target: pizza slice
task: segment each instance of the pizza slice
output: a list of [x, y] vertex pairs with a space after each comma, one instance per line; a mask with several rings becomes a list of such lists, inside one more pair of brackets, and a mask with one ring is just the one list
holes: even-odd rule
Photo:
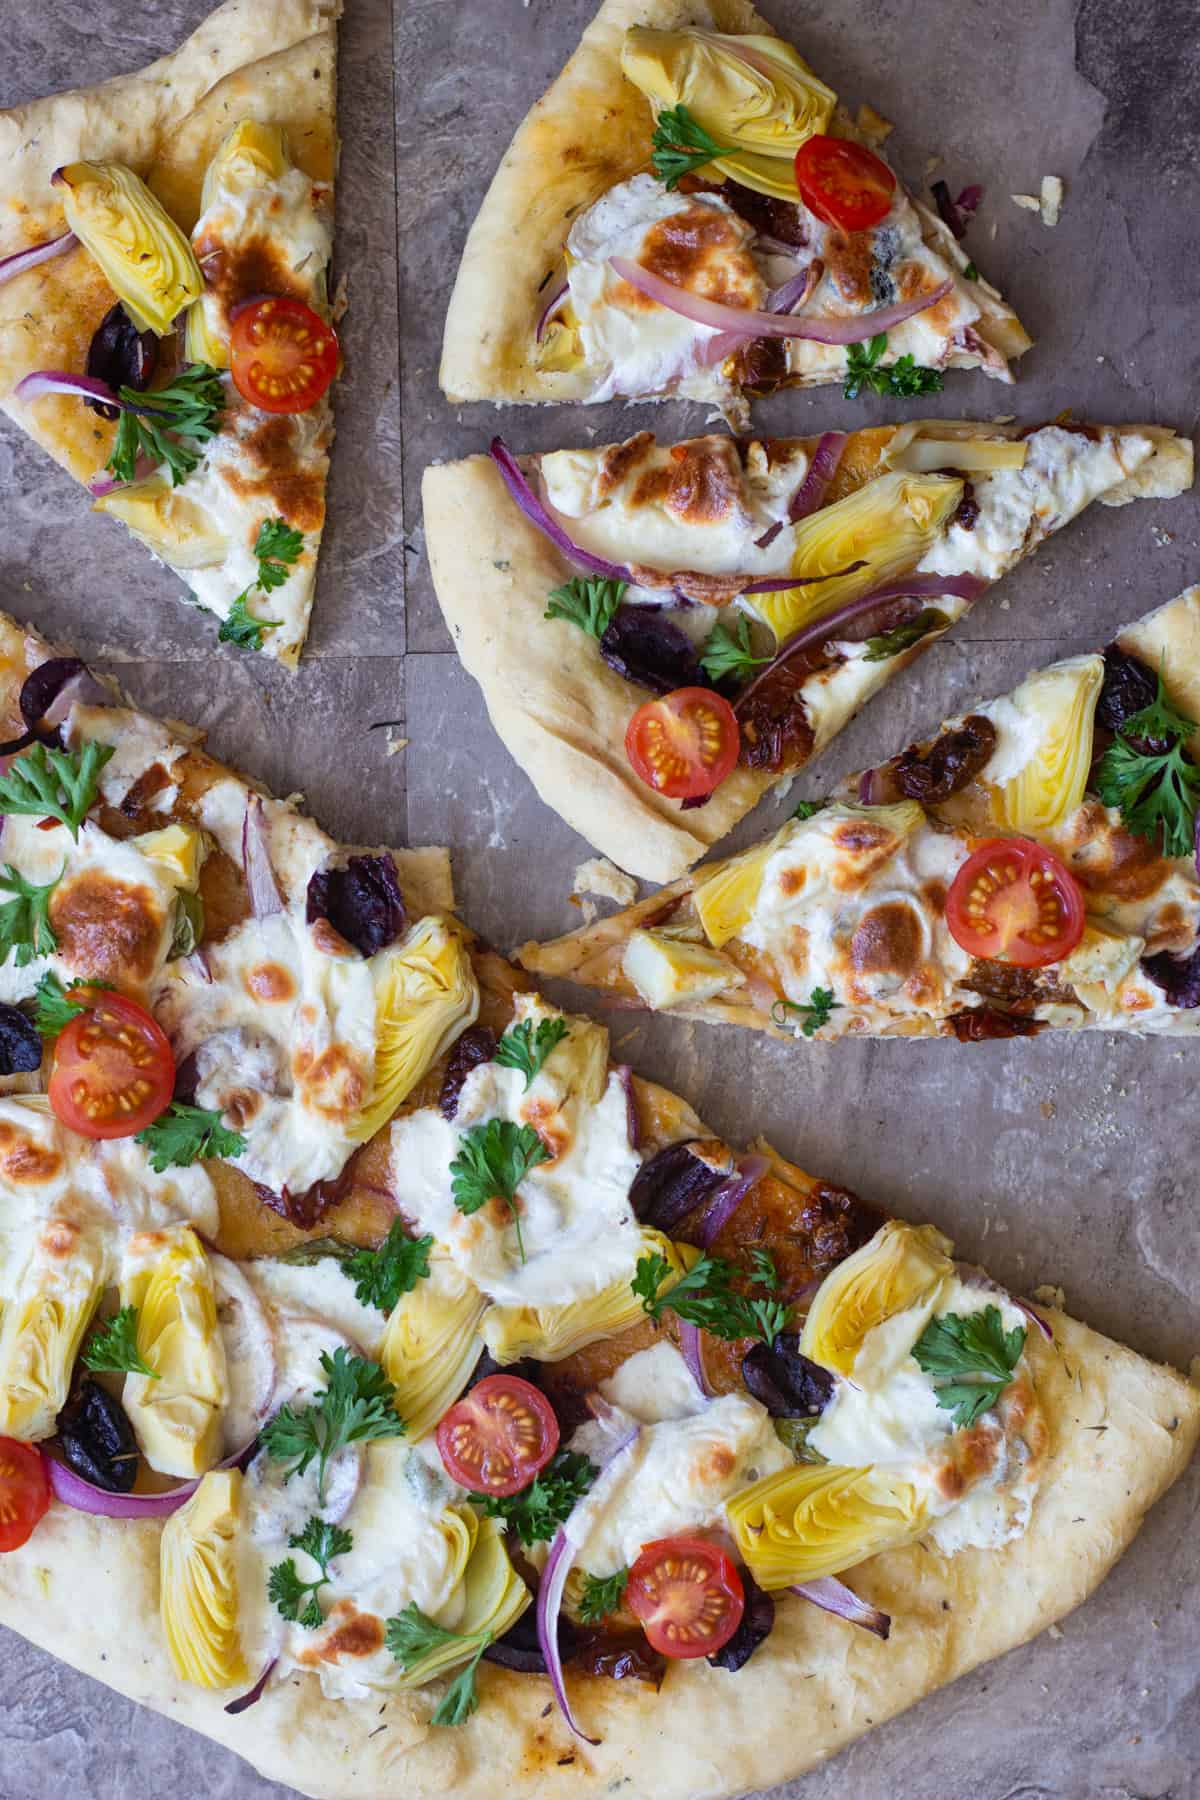
[[291, 0], [261, 9], [226, 0], [179, 49], [138, 74], [31, 102], [0, 116], [0, 406], [91, 493], [95, 510], [116, 518], [187, 584], [191, 601], [217, 614], [220, 640], [296, 665], [309, 627], [334, 425], [330, 387], [340, 362], [328, 282], [333, 230], [337, 0]]
[[748, 394], [831, 382], [907, 396], [941, 389], [946, 368], [978, 369], [1004, 383], [1031, 341], [1013, 311], [959, 244], [963, 222], [947, 192], [941, 218], [912, 196], [824, 82], [745, 0], [605, 0], [563, 73], [529, 113], [503, 159], [468, 238], [446, 321], [440, 383], [451, 401], [588, 402], [676, 395], [713, 405], [743, 425]]
[[619, 444], [516, 458], [498, 438], [489, 455], [427, 469], [423, 489], [426, 542], [438, 599], [464, 665], [479, 683], [498, 734], [546, 802], [598, 849], [641, 879], [672, 880], [719, 842], [770, 788], [819, 754], [868, 698], [964, 615], [988, 585], [1096, 498], [1108, 505], [1177, 494], [1192, 480], [1192, 445], [1161, 427], [1056, 423], [1022, 429], [978, 422], [920, 422], [795, 439], [706, 436], [664, 447], [645, 431]]
[[164, 1173], [136, 1141], [80, 1138], [35, 1096], [0, 1098], [0, 1265], [7, 1301], [0, 1338], [1, 1621], [110, 1685], [238, 1750], [266, 1775], [328, 1800], [453, 1792], [468, 1800], [494, 1795], [498, 1765], [518, 1800], [544, 1791], [537, 1770], [566, 1768], [582, 1800], [644, 1785], [649, 1749], [661, 1800], [728, 1794], [791, 1779], [949, 1680], [1038, 1634], [1091, 1594], [1189, 1460], [1200, 1432], [1200, 1392], [1056, 1310], [1035, 1310], [959, 1259], [936, 1226], [893, 1219], [759, 1145], [747, 1156], [711, 1135], [683, 1100], [613, 1064], [604, 1027], [549, 1007], [474, 946], [482, 1010], [372, 1146], [357, 1155], [307, 1233], [237, 1199], [221, 1161]]
[[945, 724], [935, 736], [846, 781], [823, 802], [804, 802], [773, 837], [726, 861], [710, 864], [634, 906], [550, 944], [525, 946], [520, 960], [539, 975], [564, 976], [643, 1005], [796, 1037], [941, 1036], [974, 1041], [1080, 1028], [1189, 1035], [1200, 1021], [1200, 884], [1196, 856], [1200, 762], [1200, 587], [1194, 587], [1122, 631], [1102, 653], [1072, 657], [1032, 674], [1013, 691]]

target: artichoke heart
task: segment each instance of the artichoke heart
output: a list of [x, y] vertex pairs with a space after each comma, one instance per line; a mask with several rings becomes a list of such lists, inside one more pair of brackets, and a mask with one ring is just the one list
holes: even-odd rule
[[206, 170], [201, 195], [201, 212], [207, 212], [220, 193], [237, 194], [280, 181], [291, 166], [285, 133], [280, 126], [247, 118], [234, 125], [219, 145]]
[[795, 50], [782, 39], [766, 34], [729, 35], [692, 28], [673, 30], [634, 27], [626, 33], [621, 60], [622, 72], [649, 98], [656, 114], [682, 104], [718, 144], [731, 147], [731, 154], [714, 159], [711, 168], [763, 194], [794, 201], [799, 197], [794, 175], [795, 152], [812, 135], [828, 131], [837, 95], [816, 77]]
[[925, 473], [954, 469], [973, 473], [1022, 468], [1027, 458], [1028, 440], [986, 434], [976, 425], [937, 421], [904, 425], [895, 431], [880, 458], [881, 465], [888, 469]]
[[451, 1601], [462, 1600], [451, 1628], [455, 1635], [405, 1671], [396, 1684], [401, 1691], [417, 1688], [473, 1658], [480, 1644], [503, 1636], [523, 1613], [532, 1596], [512, 1566], [504, 1542], [504, 1527], [502, 1521], [487, 1517], [479, 1522], [477, 1535], [462, 1582], [461, 1595], [456, 1592]]
[[446, 920], [432, 915], [419, 921], [396, 947], [377, 956], [374, 972], [376, 1003], [376, 1048], [373, 1095], [352, 1127], [351, 1136], [357, 1141], [366, 1141], [389, 1120], [429, 1068], [479, 1015], [479, 991], [468, 950], [459, 932]]
[[0, 1331], [0, 1434], [33, 1441], [51, 1436], [55, 1429], [57, 1415], [66, 1403], [77, 1352], [103, 1291], [105, 1259], [101, 1245], [62, 1220], [46, 1226], [11, 1299], [5, 1303]]
[[481, 1352], [479, 1328], [487, 1302], [462, 1274], [446, 1252], [435, 1248], [430, 1260], [430, 1274], [399, 1300], [389, 1317], [380, 1349], [380, 1362], [395, 1387], [395, 1407], [407, 1425], [407, 1442], [414, 1442], [427, 1435], [462, 1392]]
[[[482, 1335], [487, 1349], [498, 1363], [507, 1364], [528, 1356], [547, 1362], [556, 1362], [599, 1340], [615, 1336], [638, 1323], [645, 1316], [642, 1301], [631, 1289], [632, 1266], [628, 1275], [586, 1298], [556, 1307], [492, 1306], [483, 1318]], [[657, 1253], [666, 1260], [670, 1271], [659, 1285], [660, 1294], [685, 1275], [701, 1254], [692, 1246], [676, 1242], [659, 1232], [644, 1226], [641, 1231], [637, 1260], [649, 1253]]]
[[729, 1500], [726, 1510], [733, 1536], [753, 1577], [766, 1590], [777, 1590], [841, 1572], [882, 1551], [911, 1542], [927, 1528], [928, 1508], [911, 1483], [883, 1468], [797, 1465], [761, 1479]]
[[171, 1662], [179, 1677], [210, 1689], [225, 1688], [248, 1678], [238, 1628], [238, 1590], [236, 1552], [243, 1478], [236, 1469], [207, 1473], [187, 1503], [165, 1521], [160, 1543], [160, 1611]]
[[75, 162], [57, 170], [53, 179], [64, 191], [64, 209], [68, 225], [93, 256], [138, 330], [149, 330], [164, 338], [172, 332], [177, 315], [192, 304], [203, 291], [203, 277], [188, 239], [137, 175], [120, 163]]
[[1009, 698], [1020, 717], [1019, 730], [1030, 746], [1030, 756], [1010, 778], [992, 790], [992, 817], [1015, 831], [1034, 836], [1044, 835], [1064, 823], [1082, 804], [1092, 760], [1095, 710], [1103, 682], [1103, 658], [1092, 655], [1070, 659], [1029, 677]]
[[859, 1348], [869, 1332], [891, 1316], [922, 1304], [931, 1315], [944, 1280], [954, 1274], [950, 1242], [931, 1225], [919, 1227], [900, 1221], [888, 1221], [872, 1239], [835, 1268], [822, 1282], [812, 1302], [801, 1336], [801, 1352], [828, 1369], [844, 1375], [851, 1374]]
[[138, 1307], [137, 1344], [139, 1354], [157, 1378], [135, 1373], [126, 1378], [123, 1402], [147, 1463], [160, 1473], [193, 1478], [211, 1468], [221, 1455], [223, 1410], [229, 1393], [223, 1340], [218, 1326], [212, 1270], [200, 1241], [188, 1226], [160, 1234], [166, 1246], [152, 1261], [133, 1270], [121, 1283], [121, 1304]]
[[180, 823], [173, 823], [158, 830], [142, 834], [131, 840], [133, 846], [148, 858], [162, 865], [179, 887], [194, 891], [198, 885], [201, 868], [208, 852], [209, 842], [204, 832], [194, 827]]
[[[953, 476], [892, 471], [799, 522], [794, 529], [792, 573], [806, 578], [829, 577], [803, 587], [744, 596], [739, 604], [751, 607], [772, 629], [781, 644], [809, 622], [911, 572], [941, 534], [963, 497], [963, 481]], [[864, 566], [842, 576], [835, 573], [859, 562]]]
[[768, 863], [782, 842], [786, 831], [786, 827], [764, 843], [711, 867], [713, 871], [693, 890], [692, 903], [710, 945], [716, 950], [742, 932], [753, 916]]
[[622, 958], [622, 971], [649, 1007], [656, 1012], [689, 1003], [696, 1004], [715, 997], [744, 982], [741, 972], [725, 958], [702, 945], [679, 940], [659, 931], [639, 929], [631, 934]]
[[152, 552], [178, 570], [212, 566], [225, 560], [229, 545], [225, 532], [205, 508], [174, 487], [167, 478], [157, 473], [144, 480], [117, 489], [95, 500], [93, 509], [121, 520]]

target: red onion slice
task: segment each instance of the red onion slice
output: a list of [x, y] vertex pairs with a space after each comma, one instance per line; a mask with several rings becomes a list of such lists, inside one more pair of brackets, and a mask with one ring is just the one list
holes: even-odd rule
[[[158, 1494], [113, 1493], [85, 1480], [56, 1458], [43, 1451], [50, 1485], [57, 1499], [74, 1509], [96, 1516], [129, 1519], [164, 1517], [176, 1512], [199, 1487], [201, 1478], [193, 1479]], [[254, 1448], [256, 1438], [213, 1466], [217, 1469], [228, 1469], [243, 1463]]]
[[819, 508], [838, 468], [849, 434], [838, 432], [825, 432], [820, 438], [803, 481], [793, 496], [789, 506], [789, 519], [793, 524]]
[[938, 303], [954, 286], [949, 278], [929, 293], [892, 306], [874, 309], [856, 319], [844, 318], [828, 320], [798, 319], [786, 314], [733, 307], [695, 295], [626, 258], [613, 257], [609, 265], [619, 277], [658, 304], [712, 330], [744, 337], [794, 337], [835, 345], [859, 343], [886, 332]]
[[236, 1715], [249, 1708], [261, 1698], [270, 1677], [277, 1664], [278, 1658], [272, 1658], [266, 1665], [253, 1687], [244, 1694], [225, 1706], [224, 1710], [227, 1714]]
[[242, 854], [243, 868], [252, 914], [257, 920], [283, 911], [284, 906], [271, 861], [266, 819], [262, 801], [258, 795], [252, 793], [248, 798], [242, 833]]
[[558, 287], [553, 291], [538, 320], [535, 332], [535, 343], [540, 344], [543, 340], [547, 326], [569, 292], [569, 283], [564, 279]]
[[[117, 479], [108, 470], [101, 470], [86, 483], [90, 495], [96, 498], [102, 498], [132, 484]], [[135, 462], [134, 481], [143, 481], [153, 474], [158, 465], [147, 456], [139, 454]]]
[[891, 1623], [890, 1615], [860, 1599], [857, 1595], [836, 1577], [829, 1576], [793, 1586], [790, 1591], [805, 1598], [823, 1610], [870, 1631], [885, 1641], [889, 1638]]
[[711, 1396], [712, 1391], [708, 1384], [703, 1364], [703, 1355], [699, 1328], [693, 1324], [679, 1319], [680, 1350], [690, 1372], [700, 1391], [706, 1398]]
[[699, 1222], [698, 1232], [703, 1250], [708, 1250], [752, 1189], [770, 1169], [769, 1160], [760, 1154], [739, 1158], [735, 1173], [714, 1193]]
[[69, 231], [55, 238], [12, 254], [0, 261], [0, 287], [33, 267], [62, 255], [75, 248], [79, 241], [73, 232]]
[[626, 1102], [627, 1128], [630, 1147], [636, 1150], [640, 1144], [640, 1124], [636, 1099], [633, 1083], [633, 1072], [629, 1065], [616, 1065], [615, 1072], [623, 1088]]
[[[806, 302], [820, 277], [820, 266], [813, 261], [768, 295], [766, 302], [766, 311], [775, 314], [790, 314], [800, 305]], [[698, 361], [702, 366], [710, 367], [722, 361], [742, 344], [753, 341], [754, 334], [744, 330], [738, 333], [724, 332], [708, 340], [699, 350]]]
[[608, 578], [631, 583], [633, 578], [629, 568], [593, 555], [574, 543], [563, 528], [557, 524], [535, 493], [512, 453], [498, 435], [489, 446], [489, 453], [495, 462], [511, 497], [525, 517], [549, 538], [569, 560], [588, 572]]
[[880, 806], [888, 804], [898, 798], [898, 793], [893, 788], [886, 765], [862, 771], [858, 779], [857, 791], [859, 803], [866, 806]]
[[68, 371], [45, 370], [29, 373], [14, 387], [14, 397], [25, 402], [50, 394], [73, 394], [84, 398], [95, 399], [121, 410], [131, 410], [107, 383], [95, 377], [81, 376]]

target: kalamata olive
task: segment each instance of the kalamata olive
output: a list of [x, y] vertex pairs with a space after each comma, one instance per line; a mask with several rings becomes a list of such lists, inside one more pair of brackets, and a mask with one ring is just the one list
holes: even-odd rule
[[970, 715], [960, 727], [942, 732], [924, 754], [913, 747], [901, 753], [894, 765], [894, 781], [906, 798], [928, 805], [944, 801], [967, 785], [989, 760], [995, 748], [996, 732], [993, 723], [983, 715]]
[[[126, 386], [140, 391], [146, 388], [155, 371], [158, 355], [158, 340], [153, 332], [140, 332], [118, 301], [103, 318], [90, 343], [86, 364], [86, 375], [102, 380], [114, 389]], [[84, 404], [105, 418], [114, 420], [120, 415], [117, 408], [95, 399], [87, 399]]]
[[1200, 948], [1188, 956], [1178, 957], [1166, 952], [1161, 952], [1142, 959], [1141, 969], [1163, 991], [1170, 1005], [1182, 1009], [1193, 1009], [1200, 1005]]
[[719, 1651], [707, 1658], [710, 1665], [732, 1672], [740, 1670], [770, 1633], [775, 1623], [775, 1603], [773, 1597], [760, 1588], [746, 1567], [739, 1567], [739, 1573], [743, 1587], [744, 1605], [742, 1619], [733, 1635]]
[[450, 1056], [439, 1096], [439, 1107], [443, 1117], [452, 1121], [456, 1115], [462, 1088], [469, 1074], [477, 1067], [494, 1059], [496, 1048], [495, 1034], [486, 1026], [477, 1025], [470, 1028], [459, 1037]]
[[793, 1333], [781, 1333], [771, 1343], [757, 1342], [742, 1361], [742, 1378], [749, 1392], [765, 1406], [772, 1417], [791, 1418], [814, 1417], [820, 1415], [833, 1396], [836, 1383], [831, 1373], [805, 1356], [799, 1349], [800, 1337]]
[[1104, 652], [1104, 676], [1095, 716], [1098, 725], [1114, 733], [1119, 731], [1129, 718], [1155, 701], [1157, 685], [1153, 671], [1136, 657], [1124, 652], [1115, 643], [1109, 645]]
[[133, 1489], [137, 1477], [139, 1453], [132, 1427], [118, 1400], [96, 1381], [87, 1378], [83, 1383], [77, 1396], [58, 1418], [58, 1431], [66, 1462], [80, 1477], [109, 1492], [128, 1493]]
[[682, 687], [712, 685], [701, 664], [696, 648], [687, 634], [660, 609], [645, 605], [620, 605], [599, 640], [600, 655], [616, 673], [657, 693], [665, 694]]
[[394, 860], [388, 855], [351, 855], [343, 867], [327, 866], [316, 871], [309, 880], [306, 899], [306, 917], [309, 925], [324, 919], [340, 937], [367, 958], [394, 942], [405, 929], [406, 911]]
[[9, 1075], [20, 1072], [31, 1072], [41, 1066], [43, 1049], [41, 1036], [28, 1016], [18, 1007], [0, 1002], [0, 1075]]
[[671, 1233], [728, 1179], [730, 1167], [717, 1167], [695, 1152], [689, 1142], [668, 1146], [646, 1161], [635, 1175], [630, 1191], [630, 1203], [638, 1221], [664, 1232]]

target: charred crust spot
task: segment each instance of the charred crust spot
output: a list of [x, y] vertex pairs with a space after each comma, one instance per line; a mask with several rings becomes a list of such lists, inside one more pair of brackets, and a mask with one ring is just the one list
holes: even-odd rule
[[843, 849], [857, 855], [869, 854], [893, 846], [894, 834], [885, 826], [869, 821], [848, 820], [838, 824], [832, 834], [834, 841]]
[[80, 1236], [79, 1228], [67, 1220], [57, 1219], [48, 1223], [40, 1238], [41, 1247], [51, 1256], [57, 1259], [68, 1260], [75, 1252]]
[[714, 1444], [697, 1472], [702, 1480], [715, 1483], [725, 1480], [733, 1473], [736, 1466], [736, 1457], [730, 1448], [723, 1444]]
[[43, 1146], [9, 1123], [0, 1123], [0, 1169], [7, 1180], [15, 1185], [27, 1183], [37, 1185], [53, 1180], [64, 1164], [60, 1153]]
[[[343, 1657], [367, 1657], [379, 1650], [385, 1641], [383, 1622], [376, 1615], [353, 1613], [345, 1602], [348, 1613], [316, 1644], [300, 1653], [298, 1660], [312, 1666], [325, 1662], [337, 1662]], [[339, 1605], [331, 1616], [335, 1618], [342, 1609]]]
[[682, 522], [702, 525], [720, 521], [741, 510], [741, 473], [735, 445], [729, 439], [709, 436], [673, 446], [664, 465], [646, 471], [634, 487], [631, 504], [635, 507], [659, 504]]
[[1105, 808], [1097, 802], [1088, 801], [1076, 817], [1072, 832], [1074, 842], [1068, 862], [1072, 872], [1085, 890], [1127, 901], [1148, 899], [1166, 882], [1170, 873], [1169, 866], [1160, 855], [1155, 844], [1144, 838], [1132, 836], [1109, 822]]
[[[639, 260], [644, 268], [675, 285], [723, 304], [742, 305], [757, 298], [761, 282], [748, 250], [743, 247], [744, 227], [722, 210], [698, 200], [658, 222], [646, 232]], [[656, 304], [624, 282], [620, 288], [622, 303], [634, 302], [641, 310]]]
[[361, 1111], [366, 1096], [367, 1080], [359, 1058], [346, 1046], [334, 1043], [314, 1058], [310, 1050], [302, 1049], [294, 1053], [292, 1060], [293, 1073], [298, 1086], [303, 1090], [306, 1103], [324, 1116], [334, 1120], [348, 1121]]
[[620, 487], [636, 464], [644, 460], [653, 450], [656, 441], [653, 433], [647, 431], [638, 433], [623, 443], [610, 446], [602, 453], [599, 473], [597, 479], [597, 490], [600, 496], [607, 496]]
[[778, 884], [781, 891], [785, 896], [791, 897], [803, 890], [807, 880], [807, 868], [803, 865], [799, 865], [781, 872], [778, 878]]
[[860, 308], [870, 306], [874, 298], [871, 277], [875, 261], [873, 233], [869, 232], [845, 232], [831, 230], [823, 247], [824, 259], [830, 277], [841, 299]]
[[899, 900], [884, 903], [864, 913], [854, 932], [850, 947], [850, 957], [853, 967], [860, 973], [894, 972], [906, 977], [914, 973], [919, 965], [924, 944], [922, 924], [910, 906]]
[[243, 979], [246, 990], [255, 999], [270, 1003], [282, 1003], [295, 997], [296, 986], [289, 969], [277, 963], [265, 962], [248, 969]]
[[261, 473], [248, 478], [238, 468], [222, 463], [220, 476], [238, 497], [249, 500], [266, 499], [290, 526], [310, 534], [320, 530], [324, 521], [324, 459], [299, 458], [295, 443], [297, 427], [292, 415], [268, 415], [243, 440], [248, 456]]
[[154, 970], [163, 920], [154, 894], [148, 887], [120, 882], [98, 871], [88, 870], [59, 884], [50, 899], [49, 912], [62, 957], [71, 967], [91, 977], [121, 983], [148, 981]]
[[195, 250], [205, 274], [206, 291], [217, 298], [223, 319], [228, 320], [230, 309], [240, 301], [256, 295], [272, 294], [308, 301], [310, 286], [297, 276], [279, 245], [264, 237], [232, 245], [205, 236], [196, 243]]
[[565, 1129], [557, 1104], [552, 1099], [536, 1097], [523, 1104], [521, 1111], [524, 1122], [532, 1126], [537, 1133], [548, 1153], [551, 1161], [557, 1160], [569, 1146], [569, 1134]]

